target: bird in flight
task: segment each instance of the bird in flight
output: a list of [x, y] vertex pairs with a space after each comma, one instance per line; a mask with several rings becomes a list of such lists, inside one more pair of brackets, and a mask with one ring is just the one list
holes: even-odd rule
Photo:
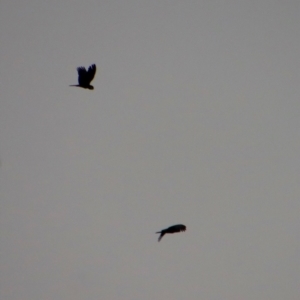
[[81, 87], [81, 88], [93, 90], [95, 88], [91, 85], [90, 84], [94, 77], [96, 72], [96, 66], [97, 65], [93, 64], [87, 70], [83, 67], [79, 67], [77, 68], [78, 74], [78, 85], [69, 85], [72, 86]]
[[182, 224], [177, 224], [162, 230], [158, 232], [155, 233], [160, 233], [160, 235], [158, 239], [158, 243], [160, 241], [165, 234], [171, 234], [179, 232], [184, 231], [186, 230], [186, 226]]

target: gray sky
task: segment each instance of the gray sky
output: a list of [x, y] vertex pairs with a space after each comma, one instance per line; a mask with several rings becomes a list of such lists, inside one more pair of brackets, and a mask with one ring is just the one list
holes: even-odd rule
[[[299, 48], [299, 2], [263, 0], [158, 1], [34, 0], [3, 0], [0, 5], [0, 69], [1, 108], [0, 112], [1, 246], [1, 300], [97, 300], [101, 299], [126, 300], [181, 299], [232, 300], [298, 300], [300, 296], [299, 197], [300, 155]], [[76, 67], [86, 66], [96, 62], [98, 69], [92, 91], [68, 87], [77, 83]], [[187, 226], [187, 232], [165, 236], [159, 244], [155, 231], [180, 222]]]

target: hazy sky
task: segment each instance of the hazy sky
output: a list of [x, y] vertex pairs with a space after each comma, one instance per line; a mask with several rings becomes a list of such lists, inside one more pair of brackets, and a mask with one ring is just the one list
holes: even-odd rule
[[[0, 79], [1, 101], [0, 115], [1, 245], [1, 300], [187, 300], [300, 300], [300, 122], [299, 61], [299, 1], [251, 0], [168, 1], [26, 0], [2, 0], [0, 6]], [[68, 86], [77, 83], [77, 66], [88, 66], [94, 62], [98, 67], [93, 91]], [[187, 232], [165, 236], [159, 244], [155, 231], [180, 222], [187, 226]]]

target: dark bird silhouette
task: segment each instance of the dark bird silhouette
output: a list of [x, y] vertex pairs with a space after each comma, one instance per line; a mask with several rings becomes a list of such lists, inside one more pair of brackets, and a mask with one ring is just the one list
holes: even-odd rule
[[91, 85], [90, 84], [94, 77], [96, 72], [96, 65], [94, 64], [88, 68], [88, 72], [84, 67], [79, 67], [77, 68], [78, 74], [78, 85], [69, 85], [72, 86], [81, 87], [81, 88], [93, 90], [95, 88]]
[[179, 232], [184, 231], [186, 230], [186, 226], [182, 224], [177, 224], [162, 230], [158, 232], [155, 233], [160, 233], [160, 235], [158, 239], [158, 243], [160, 241], [165, 234], [171, 234]]

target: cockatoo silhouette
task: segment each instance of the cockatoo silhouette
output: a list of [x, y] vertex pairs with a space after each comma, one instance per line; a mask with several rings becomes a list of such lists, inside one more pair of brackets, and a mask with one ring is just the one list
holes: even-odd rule
[[81, 88], [93, 90], [95, 88], [91, 85], [90, 84], [94, 77], [96, 72], [96, 65], [94, 64], [88, 68], [88, 72], [84, 67], [79, 67], [77, 68], [78, 74], [78, 85], [69, 85], [72, 86], [81, 87]]
[[186, 226], [182, 224], [177, 224], [162, 230], [158, 232], [155, 233], [160, 233], [160, 235], [158, 239], [158, 243], [160, 241], [165, 234], [171, 234], [179, 232], [184, 231], [186, 230]]

